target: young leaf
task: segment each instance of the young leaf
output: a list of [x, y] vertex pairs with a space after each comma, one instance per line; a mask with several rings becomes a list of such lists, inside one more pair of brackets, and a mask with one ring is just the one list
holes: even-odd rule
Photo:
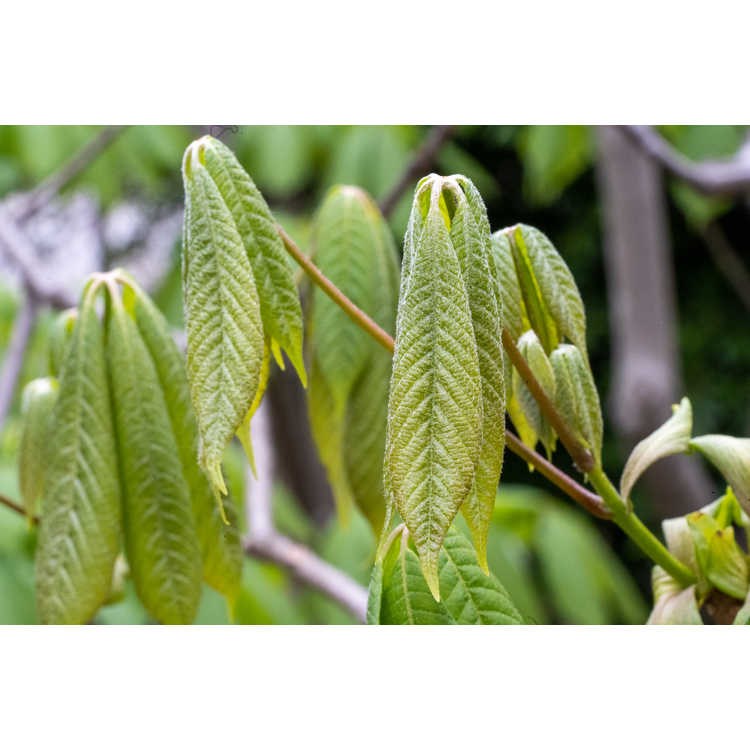
[[50, 435], [54, 437], [54, 450], [50, 452], [49, 465], [44, 484], [44, 512], [40, 522], [36, 561], [36, 597], [40, 620], [44, 623], [65, 623], [82, 624], [88, 622], [107, 598], [110, 590], [113, 568], [120, 546], [121, 514], [118, 466], [104, 352], [103, 331], [95, 309], [95, 301], [99, 288], [96, 282], [88, 285], [81, 304], [79, 319], [63, 363], [58, 398], [52, 413]]
[[541, 231], [529, 226], [521, 224], [504, 231], [509, 237], [526, 313], [532, 328], [537, 334], [548, 355], [564, 337], [577, 346], [587, 359], [585, 309], [574, 279], [568, 267], [551, 242]]
[[134, 321], [125, 308], [115, 288], [110, 294], [107, 327], [107, 359], [112, 389], [123, 499], [125, 550], [138, 596], [152, 616], [165, 624], [189, 624], [195, 619], [200, 596], [201, 560], [189, 493], [164, 394], [154, 365]]
[[198, 142], [204, 150], [205, 168], [217, 187], [235, 223], [249, 257], [258, 293], [264, 330], [271, 340], [275, 358], [283, 370], [283, 364], [278, 348], [284, 349], [303, 383], [307, 384], [302, 354], [302, 312], [294, 278], [294, 271], [290, 258], [276, 229], [276, 224], [264, 198], [230, 149], [220, 141], [207, 135]]
[[733, 526], [721, 528], [717, 521], [705, 513], [697, 512], [688, 515], [686, 520], [692, 534], [699, 569], [708, 582], [724, 593], [737, 599], [744, 600], [748, 590], [748, 565], [744, 555], [735, 540]]
[[383, 566], [382, 561], [376, 561], [372, 570], [368, 591], [368, 599], [367, 606], [366, 623], [370, 625], [380, 624], [380, 617], [382, 596], [383, 584]]
[[[468, 297], [462, 276], [460, 264], [450, 238], [445, 207], [438, 184], [431, 188], [429, 208], [419, 235], [406, 237], [409, 268], [402, 287], [397, 320], [394, 361], [390, 388], [385, 466], [385, 486], [414, 540], [429, 587], [435, 597], [439, 597], [438, 568], [439, 553], [448, 528], [472, 487], [481, 441], [481, 386], [478, 357]], [[411, 212], [423, 211], [417, 196]]]
[[652, 585], [655, 604], [647, 623], [651, 625], [702, 625], [702, 621], [696, 599], [696, 593], [694, 585], [684, 589], [664, 571], [656, 565], [652, 572]]
[[485, 206], [475, 186], [465, 177], [460, 175], [443, 179], [443, 194], [453, 207], [450, 229], [450, 237], [458, 257], [467, 290], [477, 348], [481, 383], [482, 418], [481, 429], [481, 446], [473, 486], [461, 509], [471, 531], [481, 568], [487, 573], [487, 537], [502, 467], [505, 443], [505, 390], [503, 368], [503, 350], [501, 342], [502, 317], [491, 245], [490, 228]]
[[628, 458], [620, 480], [620, 494], [629, 503], [632, 489], [638, 479], [647, 468], [657, 461], [667, 456], [685, 452], [688, 448], [692, 429], [692, 408], [690, 402], [687, 398], [683, 398], [678, 406], [673, 406], [673, 415], [659, 428], [636, 445]]
[[27, 384], [23, 391], [22, 400], [22, 408], [23, 424], [20, 443], [18, 469], [20, 490], [27, 516], [31, 520], [36, 513], [42, 500], [44, 491], [44, 479], [49, 463], [49, 447], [55, 442], [51, 427], [51, 415], [58, 396], [59, 384], [55, 378], [48, 377], [36, 379]]
[[[509, 410], [511, 416], [522, 440], [532, 448], [536, 445], [537, 439], [541, 439], [549, 457], [554, 452], [556, 441], [556, 434], [542, 413], [536, 401], [518, 372], [513, 369], [513, 394]], [[517, 344], [519, 351], [526, 360], [536, 378], [550, 399], [554, 402], [556, 398], [555, 374], [549, 359], [536, 334], [532, 329], [522, 335]]]
[[71, 339], [73, 331], [78, 314], [77, 308], [71, 308], [58, 314], [54, 321], [50, 332], [49, 345], [49, 362], [50, 372], [56, 376], [60, 373], [66, 352]]
[[[311, 361], [311, 381], [308, 401], [313, 433], [343, 520], [347, 519], [352, 502], [356, 503], [378, 535], [382, 527], [385, 507], [382, 473], [391, 357], [388, 352], [350, 321], [326, 295], [315, 288], [311, 301], [307, 342]], [[386, 331], [394, 330], [399, 280], [397, 254], [389, 228], [372, 199], [358, 188], [338, 185], [328, 193], [316, 221], [316, 262], [323, 272]]]
[[583, 441], [592, 453], [597, 465], [601, 464], [602, 435], [603, 429], [601, 409], [598, 392], [588, 362], [574, 344], [561, 344], [552, 353], [550, 360], [554, 373], [556, 386], [556, 405], [566, 423], [572, 428], [577, 438]]
[[225, 510], [230, 524], [224, 522], [209, 483], [196, 461], [198, 436], [183, 359], [170, 333], [166, 320], [148, 296], [133, 280], [129, 278], [129, 285], [123, 291], [123, 301], [133, 312], [137, 328], [153, 362], [165, 400], [184, 475], [189, 488], [203, 565], [203, 579], [232, 603], [238, 594], [241, 581], [243, 557], [236, 510], [230, 498], [225, 501]]
[[750, 514], [750, 439], [733, 437], [722, 435], [705, 435], [693, 439], [689, 442], [690, 447], [697, 450], [717, 468], [731, 487], [744, 510]]
[[183, 166], [183, 175], [186, 199], [184, 227], [183, 272], [183, 292], [187, 333], [187, 373], [200, 435], [200, 461], [216, 492], [227, 494], [220, 466], [224, 451], [247, 414], [259, 388], [264, 350], [264, 339], [259, 300], [253, 270], [233, 217], [205, 166], [205, 145], [198, 142], [186, 150]]
[[500, 230], [491, 235], [491, 245], [496, 271], [497, 284], [502, 300], [503, 324], [510, 334], [514, 341], [518, 341], [521, 336], [529, 327], [517, 274], [515, 267], [510, 240], [506, 230]]

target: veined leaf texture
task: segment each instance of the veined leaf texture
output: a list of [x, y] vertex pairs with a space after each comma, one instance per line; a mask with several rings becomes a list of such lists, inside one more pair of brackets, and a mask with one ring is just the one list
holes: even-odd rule
[[[308, 354], [311, 370], [308, 404], [313, 434], [335, 496], [341, 518], [346, 520], [352, 504], [356, 505], [369, 521], [376, 535], [382, 530], [385, 513], [385, 504], [382, 474], [387, 418], [387, 408], [391, 361], [390, 353], [352, 322], [336, 304], [317, 288], [313, 291], [308, 318]], [[330, 190], [316, 218], [314, 251], [316, 263], [326, 276], [383, 329], [392, 334], [395, 327], [399, 283], [398, 258], [390, 230], [373, 200], [362, 189], [338, 185]]]

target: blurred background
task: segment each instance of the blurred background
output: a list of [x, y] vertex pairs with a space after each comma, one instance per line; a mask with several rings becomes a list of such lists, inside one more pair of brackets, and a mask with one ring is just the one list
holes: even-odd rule
[[[279, 221], [303, 249], [308, 247], [312, 217], [326, 189], [337, 183], [357, 184], [373, 194], [387, 213], [397, 242], [403, 238], [414, 183], [426, 172], [463, 173], [475, 182], [486, 202], [493, 231], [518, 222], [535, 225], [549, 236], [572, 270], [586, 304], [590, 357], [605, 411], [604, 466], [616, 480], [632, 445], [668, 418], [671, 404], [688, 394], [694, 407], [694, 433], [749, 434], [750, 300], [748, 187], [712, 184], [704, 167], [721, 169], [746, 154], [746, 128], [731, 126], [670, 126], [657, 129], [573, 126], [310, 126], [135, 126], [122, 129], [35, 126], [0, 128], [0, 493], [18, 500], [16, 459], [20, 432], [19, 397], [23, 384], [48, 372], [46, 339], [56, 310], [74, 304], [83, 278], [92, 271], [123, 265], [149, 290], [177, 333], [182, 325], [179, 252], [182, 220], [181, 157], [187, 144], [207, 132], [229, 144], [260, 188]], [[524, 613], [542, 623], [644, 623], [650, 594], [650, 565], [613, 525], [594, 520], [553, 491], [513, 455], [507, 455], [490, 542], [490, 566]], [[336, 523], [330, 492], [310, 438], [303, 392], [293, 377], [276, 370], [269, 390], [267, 412], [277, 474], [273, 489], [276, 527], [366, 586], [375, 542], [360, 518], [345, 530]], [[350, 616], [270, 563], [247, 559], [236, 620], [245, 623], [347, 623]], [[634, 501], [640, 516], [655, 530], [663, 518], [684, 514], [713, 500], [722, 489], [717, 476], [693, 457], [677, 457], [653, 466], [635, 490]], [[0, 506], [0, 623], [35, 623], [33, 584], [34, 533], [23, 518]], [[148, 619], [129, 590], [122, 602], [102, 609], [97, 623], [141, 623]], [[206, 589], [198, 623], [228, 622], [223, 600]], [[227, 464], [233, 496], [243, 498], [245, 490], [242, 453], [233, 445]], [[573, 472], [565, 454], [558, 450], [554, 462]]]

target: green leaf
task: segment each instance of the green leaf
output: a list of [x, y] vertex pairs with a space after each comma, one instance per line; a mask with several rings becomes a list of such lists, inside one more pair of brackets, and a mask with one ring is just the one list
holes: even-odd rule
[[67, 349], [71, 339], [78, 313], [77, 308], [71, 308], [58, 314], [53, 323], [49, 335], [49, 363], [50, 371], [54, 376], [60, 373]]
[[418, 558], [403, 540], [392, 545], [383, 563], [380, 624], [523, 624], [524, 620], [495, 576], [483, 574], [471, 543], [458, 531], [451, 529], [446, 536], [445, 545], [440, 554], [439, 581], [441, 600], [435, 601], [420, 568]]
[[683, 398], [679, 405], [673, 406], [673, 414], [665, 423], [635, 446], [627, 460], [620, 481], [620, 494], [626, 501], [630, 503], [630, 494], [634, 485], [646, 469], [662, 458], [687, 451], [692, 429], [692, 408], [690, 402], [687, 398]]
[[[287, 353], [303, 384], [307, 384], [302, 354], [302, 312], [294, 278], [294, 270], [267, 203], [253, 181], [240, 164], [230, 149], [216, 139], [206, 136], [196, 143], [202, 151], [206, 171], [214, 182], [233, 219], [251, 263], [258, 294], [264, 330], [271, 339], [274, 349], [277, 345]], [[283, 369], [283, 362], [279, 356], [279, 364]]]
[[515, 267], [511, 245], [507, 230], [500, 230], [491, 235], [491, 245], [497, 273], [497, 283], [502, 300], [503, 324], [510, 334], [514, 341], [517, 341], [529, 326], [518, 278]]
[[548, 355], [564, 337], [577, 346], [587, 359], [585, 310], [579, 291], [570, 270], [549, 239], [541, 231], [529, 226], [521, 224], [504, 231], [510, 239], [513, 256], [526, 311], [531, 325]]
[[[308, 399], [312, 430], [343, 520], [347, 519], [353, 501], [368, 519], [377, 535], [382, 529], [385, 507], [382, 473], [391, 360], [389, 353], [350, 320], [337, 305], [316, 288], [311, 301], [307, 342], [311, 363], [311, 381]], [[354, 303], [368, 314], [387, 332], [394, 331], [398, 296], [398, 258], [390, 231], [373, 200], [357, 187], [339, 186], [329, 191], [316, 220], [316, 264]]]
[[567, 425], [572, 428], [576, 437], [584, 442], [591, 451], [597, 464], [601, 466], [601, 459], [603, 424], [599, 396], [588, 362], [576, 346], [569, 344], [561, 344], [551, 353], [550, 362], [554, 372], [556, 387], [556, 405]]
[[481, 568], [487, 573], [487, 538], [503, 462], [505, 442], [505, 390], [503, 368], [503, 350], [501, 342], [502, 310], [496, 283], [496, 272], [492, 255], [490, 228], [485, 206], [475, 186], [465, 177], [460, 175], [443, 179], [443, 196], [454, 204], [451, 218], [450, 237], [459, 260], [468, 295], [477, 348], [481, 383], [482, 416], [481, 431], [481, 446], [473, 486], [461, 509], [471, 531]]
[[27, 384], [23, 391], [22, 400], [22, 408], [23, 424], [18, 459], [19, 485], [26, 513], [30, 520], [36, 513], [44, 496], [44, 480], [49, 464], [49, 451], [55, 440], [51, 428], [51, 415], [58, 396], [59, 384], [55, 378], [48, 377], [36, 379]]
[[655, 566], [652, 573], [652, 585], [655, 603], [647, 624], [652, 625], [699, 625], [703, 624], [698, 607], [694, 585], [684, 589], [664, 571], [660, 567]]
[[[513, 394], [509, 408], [509, 412], [520, 437], [529, 447], [534, 448], [539, 438], [542, 442], [549, 457], [555, 451], [556, 435], [552, 427], [542, 413], [537, 402], [518, 372], [514, 368], [512, 377], [513, 383]], [[536, 334], [532, 329], [522, 335], [517, 344], [519, 350], [548, 397], [554, 402], [556, 398], [556, 389], [555, 374], [549, 359]]]
[[126, 310], [116, 288], [110, 291], [107, 327], [107, 357], [113, 397], [122, 489], [125, 549], [138, 596], [151, 615], [165, 624], [187, 624], [193, 621], [197, 612], [201, 589], [201, 558], [192, 510], [189, 488], [186, 481], [165, 398], [154, 364], [133, 320]]
[[215, 501], [210, 484], [197, 463], [198, 433], [190, 399], [189, 389], [183, 359], [170, 333], [166, 320], [148, 296], [133, 280], [129, 279], [129, 284], [123, 291], [123, 300], [127, 307], [132, 307], [136, 325], [154, 365], [164, 397], [184, 474], [190, 493], [197, 534], [203, 562], [203, 579], [234, 603], [241, 583], [243, 555], [236, 510], [230, 498], [224, 503], [229, 525], [224, 522], [220, 509]]
[[371, 625], [380, 624], [380, 617], [382, 596], [383, 584], [383, 567], [382, 562], [376, 561], [371, 574], [371, 578], [368, 589], [368, 595], [366, 623]]
[[688, 515], [686, 520], [692, 534], [699, 569], [708, 582], [724, 593], [737, 599], [744, 600], [748, 590], [748, 565], [744, 555], [735, 540], [733, 526], [722, 528], [716, 520], [706, 513], [696, 512]]
[[724, 435], [704, 435], [693, 439], [689, 443], [690, 447], [697, 450], [717, 468], [731, 487], [744, 510], [750, 514], [750, 439], [732, 437]]
[[183, 168], [186, 202], [185, 211], [183, 261], [183, 290], [187, 336], [187, 373], [200, 435], [200, 461], [216, 492], [227, 494], [220, 466], [224, 451], [247, 414], [259, 388], [264, 350], [264, 338], [259, 299], [252, 267], [235, 222], [218, 189], [204, 166], [205, 150], [200, 141], [186, 150]]
[[120, 547], [121, 513], [117, 455], [104, 350], [103, 331], [95, 309], [95, 300], [99, 287], [95, 281], [86, 288], [80, 310], [79, 319], [62, 366], [58, 399], [53, 411], [50, 434], [54, 436], [54, 448], [49, 459], [49, 470], [45, 477], [44, 512], [40, 522], [36, 561], [36, 589], [37, 607], [41, 622], [83, 624], [90, 620], [109, 595], [114, 564]]
[[[424, 224], [418, 233], [406, 231], [405, 278], [402, 283], [397, 322], [394, 361], [390, 388], [385, 466], [385, 487], [412, 535], [430, 590], [439, 597], [438, 558], [445, 534], [472, 487], [481, 441], [481, 386], [478, 357], [468, 297], [457, 255], [451, 241], [439, 181], [429, 184], [429, 209], [424, 219], [409, 221], [412, 227]], [[419, 189], [411, 212], [423, 214]]]

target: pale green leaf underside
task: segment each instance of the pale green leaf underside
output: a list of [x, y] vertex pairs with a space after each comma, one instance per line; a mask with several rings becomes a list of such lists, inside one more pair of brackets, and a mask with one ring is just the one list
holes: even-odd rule
[[116, 295], [112, 297], [107, 334], [107, 354], [112, 387], [122, 489], [125, 548], [136, 590], [145, 607], [154, 618], [166, 624], [189, 624], [195, 619], [200, 595], [201, 561], [190, 497], [168, 411], [156, 370], [135, 324]]
[[248, 412], [259, 386], [264, 350], [264, 338], [258, 294], [251, 264], [233, 219], [216, 186], [198, 159], [188, 151], [184, 171], [186, 203], [183, 261], [183, 291], [187, 336], [187, 373], [200, 435], [200, 460], [215, 489], [227, 494], [221, 471], [221, 462], [224, 451]]
[[739, 438], [723, 435], [704, 435], [693, 439], [689, 442], [690, 447], [696, 449], [718, 469], [732, 488], [737, 498], [746, 512], [750, 513], [750, 438]]
[[673, 414], [665, 423], [635, 446], [627, 460], [620, 481], [620, 492], [622, 497], [628, 501], [633, 487], [639, 478], [647, 468], [662, 458], [672, 455], [685, 452], [688, 448], [692, 430], [692, 408], [690, 402], [687, 398], [683, 398], [678, 406], [673, 407]]
[[58, 381], [54, 378], [47, 377], [36, 379], [27, 384], [23, 390], [22, 403], [23, 422], [18, 457], [18, 473], [21, 495], [27, 515], [31, 518], [36, 514], [42, 500], [44, 477], [47, 472], [49, 463], [48, 449], [54, 442], [54, 436], [51, 429], [51, 415], [56, 402], [59, 389]]
[[650, 625], [701, 625], [702, 621], [696, 599], [696, 593], [694, 585], [684, 589], [658, 566], [653, 569], [652, 582], [655, 604], [647, 622]]
[[53, 410], [50, 434], [54, 435], [55, 447], [45, 479], [44, 512], [40, 523], [36, 559], [36, 590], [37, 606], [41, 623], [82, 624], [88, 622], [109, 595], [113, 566], [119, 550], [121, 525], [121, 512], [117, 457], [105, 360], [103, 331], [94, 307], [95, 288], [90, 288], [81, 308], [80, 317], [63, 363], [58, 400]]
[[441, 214], [433, 206], [427, 218], [422, 232], [408, 251], [411, 271], [399, 304], [395, 351], [389, 399], [389, 416], [385, 468], [385, 484], [416, 545], [426, 577], [434, 594], [438, 595], [437, 569], [439, 553], [447, 530], [471, 488], [480, 447], [481, 396], [478, 358], [468, 299], [458, 260]]
[[164, 396], [184, 475], [189, 488], [203, 565], [203, 579], [232, 602], [237, 595], [241, 582], [243, 556], [236, 511], [230, 497], [224, 505], [229, 524], [224, 523], [219, 506], [216, 502], [209, 482], [197, 463], [198, 436], [183, 359], [170, 333], [166, 320], [146, 294], [132, 282], [135, 322], [156, 370]]
[[257, 288], [265, 333], [287, 353], [302, 382], [306, 385], [306, 376], [302, 355], [302, 311], [294, 279], [294, 270], [267, 203], [253, 181], [230, 150], [218, 140], [208, 137], [202, 141], [205, 145], [205, 168], [217, 187], [234, 221], [249, 258]]

